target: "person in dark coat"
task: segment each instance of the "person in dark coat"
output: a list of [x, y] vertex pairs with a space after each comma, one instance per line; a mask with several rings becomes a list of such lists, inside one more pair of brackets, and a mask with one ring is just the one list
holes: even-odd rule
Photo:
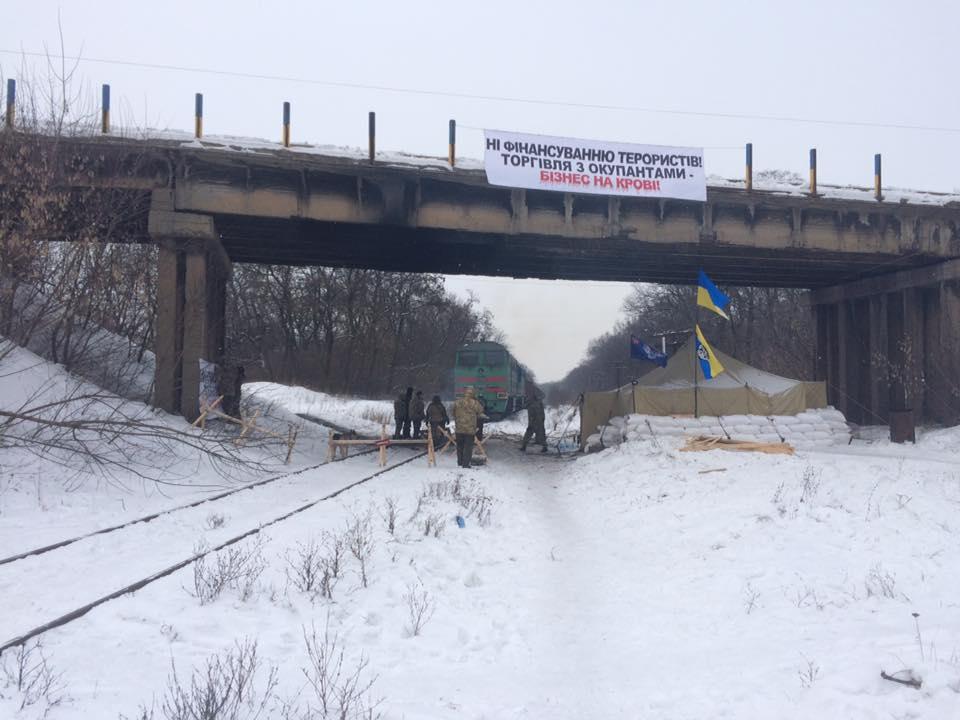
[[409, 428], [409, 403], [407, 395], [401, 392], [394, 402], [394, 408], [395, 428], [394, 439], [401, 439], [404, 427]]
[[429, 423], [431, 434], [433, 438], [435, 449], [441, 446], [444, 436], [440, 429], [442, 428], [446, 429], [449, 422], [449, 417], [446, 409], [441, 400], [440, 395], [434, 395], [431, 402], [427, 407], [425, 412], [426, 418]]
[[406, 405], [406, 416], [402, 428], [402, 439], [410, 439], [411, 435], [411, 421], [410, 410], [414, 391], [412, 387], [407, 387], [405, 395]]
[[525, 451], [530, 439], [535, 436], [535, 443], [542, 446], [542, 454], [548, 451], [546, 440], [545, 427], [545, 411], [542, 399], [534, 389], [530, 393], [527, 399], [528, 425], [525, 432], [521, 446], [521, 451]]
[[421, 427], [425, 418], [425, 406], [422, 391], [418, 390], [411, 402], [410, 407], [410, 418], [413, 425], [413, 439], [419, 439], [422, 437]]

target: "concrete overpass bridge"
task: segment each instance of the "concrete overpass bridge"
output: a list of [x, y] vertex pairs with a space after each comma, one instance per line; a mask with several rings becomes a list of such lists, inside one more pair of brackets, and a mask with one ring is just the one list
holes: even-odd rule
[[816, 374], [829, 382], [831, 401], [857, 422], [877, 422], [892, 409], [912, 408], [919, 416], [950, 422], [960, 417], [960, 207], [957, 197], [930, 193], [891, 193], [879, 201], [867, 190], [821, 186], [817, 195], [800, 188], [751, 189], [732, 181], [708, 187], [706, 202], [596, 196], [489, 186], [480, 165], [453, 166], [436, 158], [383, 155], [372, 164], [364, 155], [333, 149], [278, 146], [230, 139], [197, 141], [186, 137], [136, 140], [106, 137], [72, 140], [70, 152], [99, 160], [89, 182], [144, 195], [143, 239], [159, 245], [156, 405], [191, 418], [196, 416], [200, 357], [217, 361], [223, 354], [225, 286], [233, 262], [361, 267], [381, 270], [518, 277], [691, 283], [702, 266], [718, 284], [810, 288], [817, 329]]

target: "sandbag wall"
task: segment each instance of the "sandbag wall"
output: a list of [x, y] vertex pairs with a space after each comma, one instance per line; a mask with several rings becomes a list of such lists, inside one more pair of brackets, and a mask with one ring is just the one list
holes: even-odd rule
[[827, 408], [807, 410], [796, 415], [734, 415], [724, 416], [678, 417], [636, 414], [613, 418], [605, 425], [598, 426], [597, 431], [585, 439], [588, 452], [626, 442], [653, 437], [682, 437], [703, 435], [772, 443], [785, 442], [799, 449], [849, 443], [850, 430], [842, 413], [831, 407]]

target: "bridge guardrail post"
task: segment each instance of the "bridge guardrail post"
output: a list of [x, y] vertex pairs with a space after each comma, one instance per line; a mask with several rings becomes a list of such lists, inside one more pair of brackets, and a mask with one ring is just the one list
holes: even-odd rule
[[203, 134], [203, 97], [202, 93], [195, 93], [195, 138], [200, 139]]
[[810, 168], [809, 177], [810, 186], [809, 191], [810, 195], [817, 195], [817, 151], [815, 148], [811, 148], [809, 152], [810, 161]]
[[102, 117], [101, 130], [102, 134], [109, 134], [110, 130], [110, 84], [102, 84]]
[[15, 122], [16, 98], [16, 80], [11, 78], [7, 82], [6, 107], [5, 120], [5, 128], [13, 130]]
[[455, 153], [456, 139], [456, 121], [450, 118], [449, 123], [448, 156], [448, 160], [451, 167], [455, 166], [456, 152]]
[[878, 202], [883, 200], [882, 192], [882, 165], [881, 154], [877, 153], [874, 157], [874, 180], [875, 198]]
[[373, 110], [368, 113], [368, 145], [369, 161], [372, 165], [375, 161], [376, 147], [376, 114]]

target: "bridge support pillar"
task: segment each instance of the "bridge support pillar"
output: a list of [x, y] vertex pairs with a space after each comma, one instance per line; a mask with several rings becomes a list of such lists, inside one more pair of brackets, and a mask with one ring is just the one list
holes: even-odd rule
[[181, 414], [190, 422], [199, 416], [200, 359], [219, 364], [224, 360], [226, 284], [231, 272], [231, 264], [216, 235], [212, 217], [176, 212], [164, 208], [162, 196], [160, 201], [154, 200], [149, 219], [150, 234], [158, 244], [157, 314], [155, 340], [156, 361], [154, 403], [168, 412]]
[[852, 421], [865, 424], [886, 422], [891, 411], [911, 409], [917, 423], [930, 420], [946, 424], [960, 424], [960, 260], [951, 260], [933, 266], [898, 272], [813, 291], [811, 295], [816, 325], [816, 351], [815, 376], [828, 382], [828, 400]]

